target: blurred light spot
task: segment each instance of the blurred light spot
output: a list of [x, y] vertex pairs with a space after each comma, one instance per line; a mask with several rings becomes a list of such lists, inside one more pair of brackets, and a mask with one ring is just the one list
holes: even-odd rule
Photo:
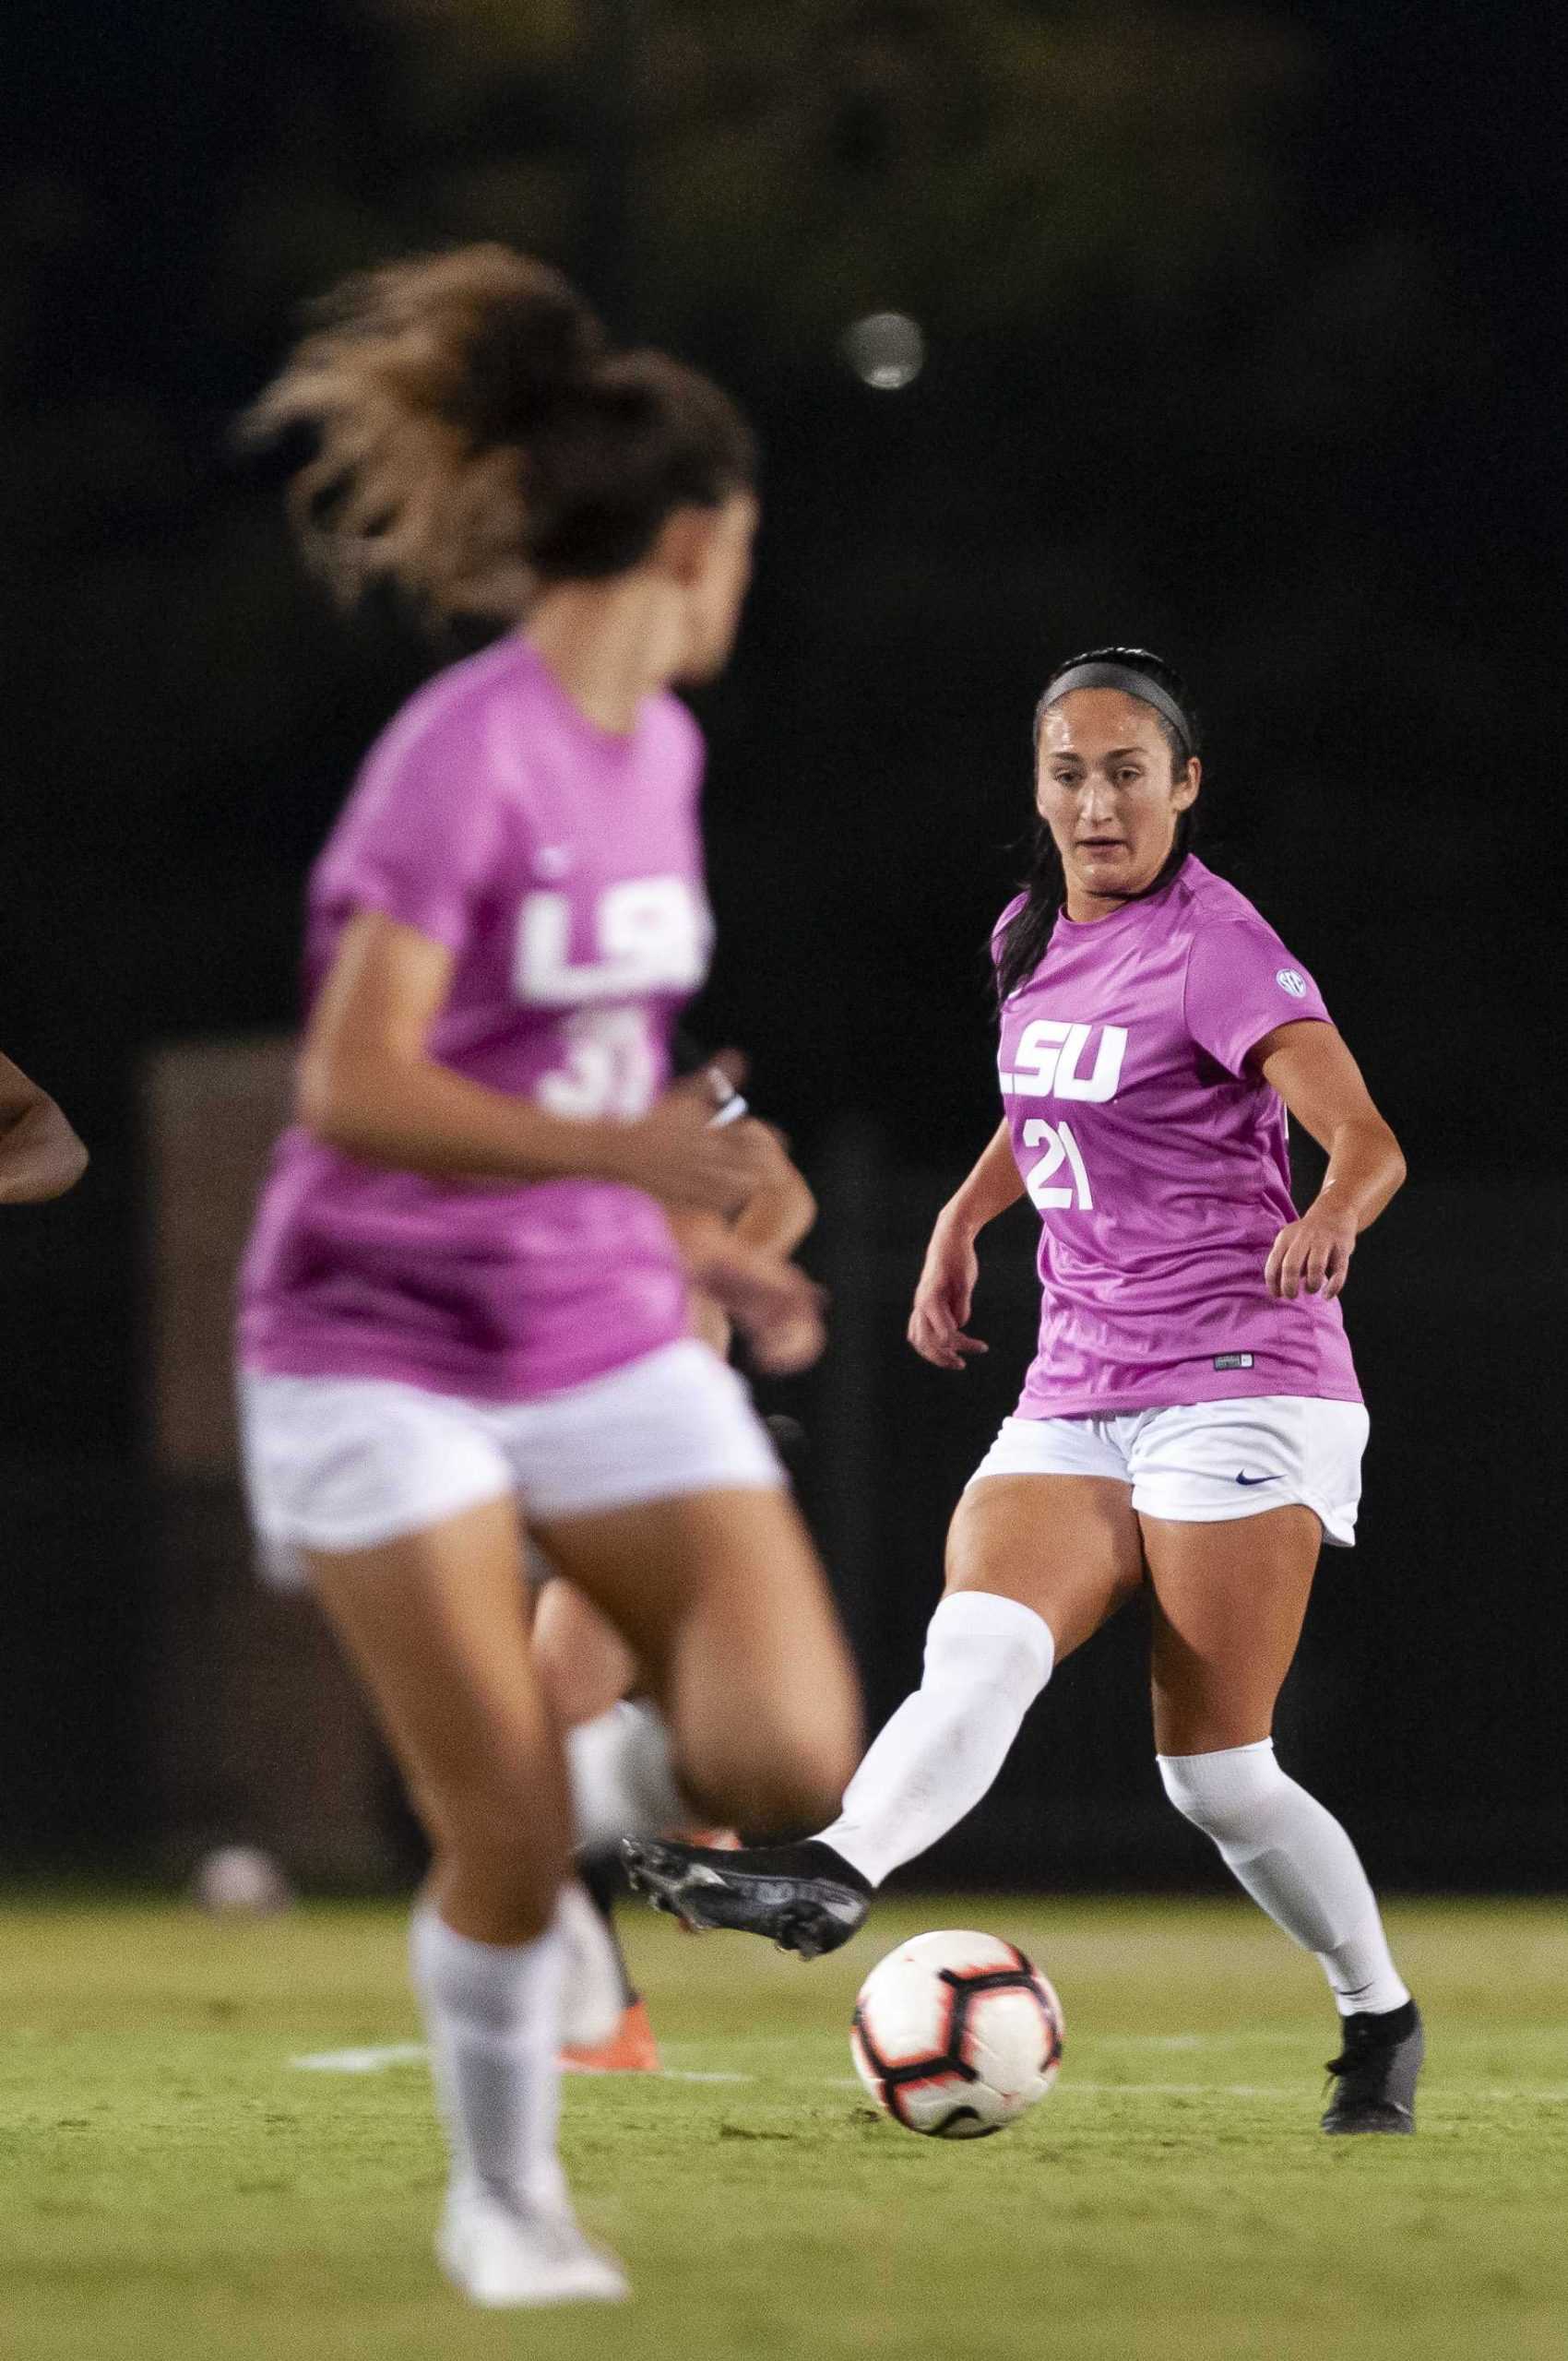
[[879, 312], [856, 320], [846, 332], [842, 347], [850, 366], [867, 386], [879, 390], [898, 390], [909, 385], [920, 374], [925, 361], [925, 339], [918, 322], [898, 312]]

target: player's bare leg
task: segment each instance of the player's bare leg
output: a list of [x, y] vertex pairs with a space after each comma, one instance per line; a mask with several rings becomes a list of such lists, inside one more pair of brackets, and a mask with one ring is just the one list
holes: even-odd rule
[[571, 1827], [563, 1750], [530, 1660], [517, 1516], [509, 1500], [475, 1507], [425, 1532], [357, 1552], [309, 1554], [312, 1585], [377, 1709], [434, 1850], [430, 1885], [415, 1915], [411, 1954], [454, 2161], [452, 2183], [438, 2249], [448, 2274], [479, 2304], [509, 2306], [620, 2296], [625, 2288], [617, 2268], [585, 2241], [571, 2214], [555, 2149], [563, 1988], [571, 1944], [560, 1915]]
[[1271, 1737], [1275, 1703], [1299, 1642], [1320, 1546], [1318, 1519], [1305, 1507], [1292, 1506], [1227, 1523], [1190, 1523], [1144, 1518], [1145, 1548], [1156, 1599], [1152, 1674], [1156, 1739], [1164, 1786], [1178, 1809], [1210, 1836], [1239, 1881], [1286, 1932], [1319, 1958], [1344, 2021], [1342, 2054], [1330, 2064], [1338, 2084], [1323, 2126], [1333, 2132], [1410, 2132], [1423, 2041], [1420, 2014], [1394, 1967], [1371, 1886], [1348, 1834], [1328, 1811], [1279, 1768]]
[[1028, 1708], [1046, 1684], [1055, 1661], [1086, 1641], [1141, 1584], [1142, 1548], [1127, 1485], [1094, 1477], [1005, 1476], [979, 1479], [964, 1495], [950, 1528], [946, 1591], [930, 1626], [921, 1686], [889, 1720], [851, 1781], [838, 1818], [806, 1844], [721, 1853], [674, 1844], [632, 1844], [624, 1849], [634, 1883], [691, 1925], [752, 1931], [810, 1958], [841, 1946], [863, 1925], [874, 1889], [895, 1867], [922, 1853], [980, 1800], [996, 1778]]
[[[625, 1630], [675, 1735], [680, 1782], [695, 1813], [759, 1829], [809, 1827], [832, 1815], [853, 1767], [861, 1732], [853, 1673], [833, 1616], [814, 1551], [792, 1501], [783, 1491], [736, 1492], [668, 1503], [656, 1557], [681, 1605], [666, 1628], [650, 1628], [640, 1589], [612, 1595], [596, 1588], [597, 1571], [572, 1551], [598, 1536], [569, 1536], [563, 1561]], [[664, 1855], [659, 1839], [629, 1839], [623, 1849], [635, 1885], [646, 1887], [644, 1872]], [[671, 1853], [707, 1855], [705, 1848], [675, 1847]]]
[[1141, 1586], [1145, 1573], [1138, 1524], [1130, 1508], [1130, 1487], [1112, 1479], [1074, 1476], [1024, 1475], [981, 1477], [962, 1495], [950, 1525], [946, 1557], [946, 1594], [976, 1591], [1016, 1600], [1047, 1622], [1052, 1633], [1054, 1661], [1061, 1662], [1095, 1633]]
[[672, 1735], [678, 1786], [692, 1807], [710, 1819], [762, 1828], [808, 1824], [835, 1809], [854, 1762], [861, 1731], [857, 1683], [816, 1555], [792, 1501], [783, 1489], [740, 1488], [699, 1493], [543, 1524], [539, 1536], [552, 1560], [612, 1621], [629, 1645]]
[[[600, 1917], [622, 1982], [619, 2021], [605, 2040], [564, 2044], [561, 2063], [572, 2071], [651, 2072], [659, 2070], [659, 2051], [646, 2005], [634, 1985], [615, 1925], [614, 1904], [624, 1883], [615, 1846], [622, 1833], [639, 1826], [673, 1824], [659, 1809], [659, 1788], [672, 1795], [662, 1724], [649, 1707], [626, 1702], [639, 1676], [631, 1649], [611, 1623], [574, 1584], [557, 1576], [536, 1587], [532, 1637], [536, 1666], [556, 1724], [564, 1733], [579, 1846], [576, 1866], [580, 1885]], [[582, 1845], [584, 1816], [612, 1838]]]
[[564, 1729], [588, 1724], [624, 1697], [637, 1685], [638, 1667], [631, 1648], [608, 1619], [571, 1582], [554, 1580], [544, 1582], [539, 1590], [532, 1628], [534, 1657], [558, 1726]]

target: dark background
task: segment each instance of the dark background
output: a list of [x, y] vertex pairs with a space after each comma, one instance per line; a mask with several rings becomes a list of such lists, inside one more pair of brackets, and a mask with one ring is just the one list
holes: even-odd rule
[[[980, 943], [1017, 870], [1033, 694], [1054, 659], [1102, 636], [1156, 646], [1194, 680], [1208, 727], [1206, 847], [1312, 967], [1409, 1153], [1410, 1189], [1358, 1258], [1348, 1310], [1375, 1419], [1361, 1548], [1329, 1560], [1280, 1724], [1287, 1758], [1350, 1818], [1382, 1875], [1428, 1884], [1563, 1880], [1562, 1157], [1555, 1106], [1560, 873], [1563, 142], [1532, 12], [1378, 4], [1100, 6], [1096, 0], [642, 0], [10, 1], [0, 72], [0, 639], [6, 667], [0, 1046], [57, 1095], [94, 1150], [88, 1180], [59, 1206], [1, 1216], [0, 1858], [140, 1863], [158, 1858], [159, 1504], [144, 1450], [146, 1187], [136, 1079], [147, 1044], [290, 1023], [302, 876], [368, 739], [434, 658], [392, 615], [337, 621], [296, 574], [273, 481], [230, 457], [227, 426], [279, 356], [298, 301], [351, 266], [449, 239], [506, 236], [578, 272], [624, 334], [674, 345], [735, 386], [764, 436], [768, 517], [742, 654], [704, 706], [719, 957], [699, 1024], [753, 1052], [755, 1098], [790, 1129], [826, 1203], [815, 1256], [839, 1298], [838, 1341], [800, 1400], [817, 1442], [808, 1482], [881, 1717], [914, 1672], [950, 1503], [1015, 1391], [1033, 1327], [1027, 1219], [996, 1241], [980, 1299], [990, 1365], [945, 1382], [899, 1342], [925, 1225], [994, 1119]], [[1158, 1813], [1133, 1622], [1062, 1676], [955, 1869], [1063, 1880], [1206, 1875], [1199, 1845]], [[929, 363], [902, 392], [867, 388], [841, 357], [849, 322], [891, 306], [921, 320]]]

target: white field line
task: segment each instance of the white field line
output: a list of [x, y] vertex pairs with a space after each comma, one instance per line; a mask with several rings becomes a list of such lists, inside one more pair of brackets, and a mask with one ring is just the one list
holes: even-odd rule
[[[1243, 2100], [1301, 2103], [1305, 2083], [1288, 2087], [1189, 2082], [1111, 2082], [1081, 2078], [1067, 2071], [1054, 2088], [1052, 2098], [1228, 2097]], [[362, 2076], [424, 2062], [429, 2055], [423, 2044], [401, 2043], [301, 2055], [287, 2061], [291, 2070], [321, 2073]], [[1475, 2104], [1498, 2105], [1526, 2101], [1551, 2105], [1568, 2105], [1568, 2083], [1520, 2084], [1467, 2094]], [[748, 2072], [663, 2068], [636, 2080], [721, 2086], [754, 2086], [760, 2078]], [[858, 2094], [863, 2087], [855, 2076], [816, 2077], [801, 2086]], [[593, 2074], [602, 2070], [573, 2068], [568, 2071]]]
[[[309, 2054], [291, 2058], [288, 2064], [296, 2070], [361, 2076], [382, 2072], [393, 2068], [424, 2062], [429, 2053], [423, 2045], [404, 2043]], [[1299, 2097], [1299, 2092], [1242, 2085], [1219, 2086], [1197, 2083], [1132, 2083], [1092, 2082], [1075, 2079], [1058, 2087], [1069, 2095], [1107, 2096], [1226, 2095], [1251, 2098], [1286, 2099]], [[666, 2068], [641, 2079], [710, 2085], [754, 2085], [757, 2076], [739, 2071], [705, 2071]], [[859, 2093], [863, 2087], [854, 2076], [813, 2078], [814, 2087]], [[597, 2070], [572, 2069], [576, 2072]]]
[[[330, 2074], [364, 2075], [379, 2073], [396, 2067], [426, 2062], [428, 2048], [422, 2044], [394, 2044], [378, 2047], [343, 2049], [299, 2056], [287, 2061], [291, 2070]], [[738, 2072], [685, 2070], [663, 2069], [651, 2078], [702, 2084], [748, 2083], [755, 2078]], [[575, 2073], [594, 2073], [604, 2070], [573, 2067], [565, 2070]]]
[[292, 2058], [288, 2062], [291, 2070], [347, 2075], [365, 2075], [382, 2072], [392, 2067], [425, 2061], [429, 2054], [424, 2045], [405, 2043], [310, 2054]]
[[[755, 2081], [755, 2076], [737, 2071], [704, 2071], [660, 2067], [641, 2079], [673, 2082], [693, 2084], [750, 2084]], [[614, 2070], [573, 2065], [564, 2070], [572, 2074], [602, 2075]]]

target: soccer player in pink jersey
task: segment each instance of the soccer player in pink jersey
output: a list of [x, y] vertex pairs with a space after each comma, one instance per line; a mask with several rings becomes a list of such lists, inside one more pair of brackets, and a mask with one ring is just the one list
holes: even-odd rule
[[[530, 1652], [522, 1526], [624, 1637], [673, 1735], [672, 1785], [707, 1819], [808, 1826], [836, 1808], [857, 1751], [855, 1681], [818, 1564], [742, 1383], [687, 1327], [687, 1276], [665, 1210], [726, 1216], [755, 1184], [743, 1126], [715, 1125], [712, 1093], [664, 1089], [672, 1017], [705, 975], [710, 928], [700, 872], [698, 730], [670, 684], [709, 678], [727, 658], [746, 585], [756, 512], [750, 434], [718, 387], [661, 354], [613, 350], [594, 314], [556, 272], [488, 246], [382, 268], [342, 287], [255, 412], [256, 432], [314, 434], [293, 507], [308, 550], [342, 593], [388, 582], [441, 615], [481, 613], [515, 628], [419, 692], [377, 742], [310, 879], [298, 1121], [279, 1145], [242, 1272], [239, 1344], [247, 1487], [265, 1557], [281, 1578], [307, 1578], [379, 1713], [434, 1853], [411, 1944], [454, 2166], [437, 2249], [449, 2277], [485, 2306], [616, 2297], [625, 2282], [576, 2225], [556, 2153], [558, 2046], [610, 2033], [622, 1997], [591, 1907], [564, 1880], [573, 1830], [562, 1740]], [[716, 1220], [694, 1255], [696, 1277], [738, 1323], [765, 1370], [802, 1367], [821, 1347], [820, 1310], [804, 1275]]]
[[[693, 1925], [742, 1927], [811, 1956], [844, 1942], [863, 1923], [875, 1885], [944, 1833], [986, 1794], [1051, 1669], [1146, 1583], [1153, 1592], [1153, 1704], [1159, 1772], [1172, 1804], [1212, 1838], [1241, 1883], [1324, 1967], [1344, 2023], [1326, 2131], [1408, 2133], [1423, 2041], [1418, 2010], [1395, 1968], [1366, 1875], [1344, 1830], [1275, 1761], [1272, 1712], [1298, 1642], [1321, 1544], [1352, 1545], [1367, 1426], [1338, 1303], [1357, 1239], [1402, 1184], [1404, 1161], [1313, 980], [1255, 909], [1188, 848], [1201, 772], [1190, 699], [1170, 669], [1145, 650], [1114, 647], [1073, 658], [1048, 683], [1036, 718], [1038, 849], [1028, 886], [1004, 912], [995, 933], [1003, 1121], [968, 1177], [937, 1220], [915, 1297], [909, 1340], [928, 1362], [957, 1372], [984, 1345], [968, 1332], [980, 1230], [1026, 1192], [1040, 1215], [1041, 1331], [1021, 1398], [961, 1500], [949, 1536], [946, 1592], [930, 1624], [921, 1685], [880, 1733], [825, 1834], [802, 1846], [714, 1855], [642, 1840], [624, 1848], [635, 1880]], [[1287, 1108], [1328, 1152], [1323, 1189], [1301, 1216], [1289, 1195]]]

